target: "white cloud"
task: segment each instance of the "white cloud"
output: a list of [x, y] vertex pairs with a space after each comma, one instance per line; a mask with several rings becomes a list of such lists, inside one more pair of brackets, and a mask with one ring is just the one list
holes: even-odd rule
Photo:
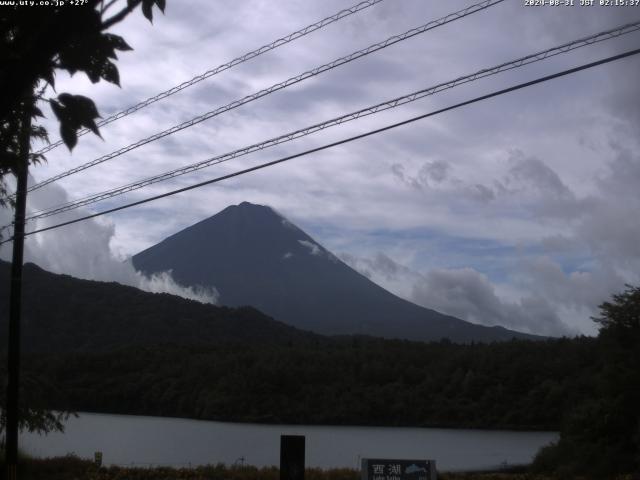
[[214, 287], [184, 287], [177, 284], [173, 279], [170, 271], [153, 274], [149, 276], [142, 275], [140, 272], [136, 272], [137, 282], [136, 286], [141, 289], [149, 292], [158, 293], [167, 293], [203, 303], [207, 303], [216, 304], [219, 298], [219, 294]]
[[371, 257], [364, 257], [346, 253], [340, 253], [339, 258], [352, 268], [376, 283], [402, 298], [412, 301], [413, 286], [423, 279], [422, 275], [401, 264], [396, 262], [384, 253], [379, 252]]
[[[478, 222], [486, 222], [487, 228], [461, 236], [443, 236], [452, 240], [450, 248], [440, 246], [435, 254], [449, 256], [452, 267], [413, 263], [413, 269], [427, 272], [417, 280], [415, 271], [410, 273], [397, 266], [392, 270], [382, 262], [379, 254], [371, 260], [359, 259], [348, 262], [371, 278], [405, 298], [465, 319], [481, 323], [496, 321], [503, 325], [548, 334], [575, 331], [591, 334], [597, 332], [589, 317], [597, 314], [599, 305], [624, 288], [625, 283], [638, 284], [640, 280], [640, 226], [631, 220], [640, 208], [640, 155], [613, 143], [606, 165], [592, 181], [593, 185], [588, 195], [579, 197], [547, 162], [515, 150], [509, 151], [504, 170], [498, 178], [485, 184], [471, 184], [459, 179], [444, 181], [444, 189], [436, 197], [420, 176], [410, 177], [401, 165], [392, 166], [392, 174], [414, 192], [419, 185], [420, 193], [448, 202], [451, 214], [459, 216], [465, 204], [478, 214]], [[524, 219], [528, 219], [528, 225], [539, 227], [520, 238], [502, 234], [505, 228], [513, 228]], [[504, 252], [493, 258], [484, 254], [482, 244], [488, 239]], [[497, 290], [510, 291], [510, 299], [497, 294]], [[501, 277], [499, 289], [489, 274]], [[422, 249], [413, 242], [414, 256]], [[465, 252], [460, 250], [460, 240], [467, 246]], [[436, 230], [435, 236], [444, 234]]]
[[451, 269], [434, 269], [425, 274], [421, 274], [397, 263], [383, 253], [369, 259], [346, 254], [341, 256], [344, 261], [359, 272], [401, 297], [420, 305], [475, 323], [489, 326], [500, 325], [516, 330], [534, 334], [558, 336], [575, 334], [576, 330], [566, 326], [557, 314], [555, 306], [542, 297], [535, 295], [526, 295], [515, 301], [501, 298], [487, 276], [471, 268]]
[[532, 295], [522, 296], [518, 302], [510, 302], [498, 297], [494, 287], [486, 276], [470, 268], [438, 270], [428, 272], [422, 281], [413, 286], [412, 298], [415, 302], [472, 322], [487, 325], [500, 325], [520, 331], [544, 335], [566, 335], [572, 333], [559, 317], [553, 305], [540, 296]]
[[312, 242], [305, 240], [298, 240], [299, 243], [308, 249], [311, 255], [313, 255], [318, 256], [322, 254], [322, 251], [320, 247], [316, 244]]
[[[204, 303], [217, 303], [218, 294], [215, 288], [185, 287], [176, 283], [171, 276], [171, 272], [163, 272], [147, 277], [136, 271], [128, 259], [119, 258], [111, 251], [110, 244], [114, 236], [116, 228], [113, 223], [100, 219], [92, 219], [73, 225], [25, 237], [24, 262], [32, 262], [53, 273], [62, 273], [89, 280], [112, 281], [136, 287], [146, 291], [157, 293], [168, 293]], [[34, 191], [29, 197], [27, 216], [50, 205], [67, 202], [66, 192], [55, 184], [46, 188]], [[51, 219], [43, 219], [28, 223], [27, 232], [79, 217], [86, 212], [78, 211]], [[0, 247], [0, 258], [10, 261], [12, 251], [10, 242]], [[3, 208], [0, 212], [0, 221], [3, 225], [11, 222], [11, 211]]]

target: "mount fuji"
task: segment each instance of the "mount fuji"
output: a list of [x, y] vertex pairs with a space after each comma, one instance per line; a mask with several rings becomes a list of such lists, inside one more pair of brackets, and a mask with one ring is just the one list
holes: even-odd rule
[[252, 306], [284, 323], [321, 334], [336, 335], [357, 334], [422, 341], [438, 341], [444, 338], [460, 343], [501, 341], [519, 338], [537, 339], [541, 338], [496, 326], [490, 327], [473, 324], [414, 304], [392, 294], [348, 266], [303, 231], [269, 207], [244, 202], [226, 208], [220, 212], [173, 235], [134, 256], [132, 260], [136, 269], [146, 274], [171, 270], [174, 280], [185, 286], [214, 286], [220, 294], [220, 303], [227, 306]]

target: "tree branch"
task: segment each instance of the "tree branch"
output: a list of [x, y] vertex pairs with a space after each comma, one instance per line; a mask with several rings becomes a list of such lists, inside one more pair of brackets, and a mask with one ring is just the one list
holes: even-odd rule
[[103, 21], [101, 29], [103, 31], [120, 22], [140, 4], [143, 0], [135, 0], [128, 5], [128, 6], [124, 8], [119, 12], [108, 19]]
[[104, 1], [102, 1], [101, 12], [99, 13], [103, 14], [110, 8], [120, 0], [113, 0], [109, 1], [105, 6]]

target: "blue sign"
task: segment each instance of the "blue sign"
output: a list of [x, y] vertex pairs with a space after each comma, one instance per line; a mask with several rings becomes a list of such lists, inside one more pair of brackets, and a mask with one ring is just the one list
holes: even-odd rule
[[435, 460], [417, 460], [395, 459], [362, 459], [361, 480], [437, 480], [435, 464]]

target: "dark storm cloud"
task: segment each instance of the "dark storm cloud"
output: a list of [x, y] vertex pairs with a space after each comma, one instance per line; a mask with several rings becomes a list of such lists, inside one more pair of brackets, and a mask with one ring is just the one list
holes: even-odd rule
[[432, 185], [442, 184], [448, 178], [450, 167], [448, 163], [442, 160], [426, 161], [419, 169], [415, 177], [405, 174], [405, 170], [403, 165], [399, 163], [395, 163], [391, 165], [391, 170], [396, 177], [402, 182], [411, 187], [417, 189], [427, 189]]
[[513, 165], [510, 169], [507, 179], [507, 183], [516, 182], [529, 184], [543, 195], [549, 195], [556, 199], [575, 199], [574, 195], [555, 172], [540, 160], [534, 157], [527, 158], [520, 152], [515, 152], [512, 161]]
[[496, 194], [491, 188], [481, 184], [476, 184], [468, 187], [467, 190], [469, 196], [473, 199], [481, 203], [487, 203], [492, 201], [496, 198]]
[[549, 218], [557, 217], [559, 218], [574, 219], [582, 214], [588, 206], [588, 201], [579, 201], [571, 190], [561, 179], [555, 171], [538, 158], [525, 156], [520, 152], [514, 152], [510, 160], [511, 166], [501, 185], [505, 186], [501, 190], [510, 196], [523, 198], [528, 194], [533, 195], [535, 204], [531, 209], [539, 215]]

